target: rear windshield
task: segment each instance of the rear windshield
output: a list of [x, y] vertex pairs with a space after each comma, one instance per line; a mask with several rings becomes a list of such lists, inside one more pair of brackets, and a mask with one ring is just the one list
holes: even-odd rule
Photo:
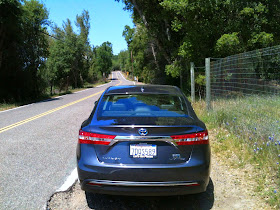
[[98, 112], [98, 117], [158, 117], [183, 117], [188, 115], [187, 107], [183, 98], [177, 95], [159, 94], [127, 94], [123, 95], [105, 95], [102, 99]]

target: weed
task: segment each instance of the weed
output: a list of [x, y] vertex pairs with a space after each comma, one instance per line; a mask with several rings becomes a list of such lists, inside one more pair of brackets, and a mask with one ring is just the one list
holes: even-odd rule
[[216, 136], [216, 143], [211, 145], [215, 152], [221, 153], [220, 157], [229, 158], [233, 152], [238, 157], [234, 159], [236, 167], [243, 167], [249, 163], [254, 166], [254, 178], [258, 184], [254, 189], [264, 197], [269, 197], [267, 200], [271, 206], [279, 208], [280, 206], [280, 120], [280, 96], [251, 96], [251, 97], [231, 99], [221, 99], [213, 102], [213, 110], [209, 111], [206, 110], [204, 101], [194, 103], [194, 108], [200, 119], [207, 123], [208, 129], [218, 128], [219, 132]]

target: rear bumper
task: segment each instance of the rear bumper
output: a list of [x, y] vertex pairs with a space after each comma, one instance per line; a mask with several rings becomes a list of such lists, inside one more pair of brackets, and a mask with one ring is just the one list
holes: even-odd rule
[[195, 182], [131, 182], [121, 181], [115, 182], [117, 181], [101, 180], [92, 180], [84, 180], [81, 184], [81, 188], [86, 191], [95, 193], [104, 194], [120, 195], [141, 196], [167, 196], [176, 195], [193, 194], [203, 192], [206, 190], [206, 183], [200, 182], [201, 183]]
[[111, 164], [100, 162], [94, 154], [94, 150], [90, 151], [90, 155], [83, 153], [77, 158], [77, 165], [78, 175], [82, 190], [95, 193], [106, 194], [141, 196], [152, 196], [193, 194], [206, 191], [207, 186], [209, 182], [210, 172], [210, 156], [211, 154], [209, 145], [203, 145], [194, 150], [190, 158], [187, 162], [178, 164], [121, 164]]
[[164, 196], [200, 193], [205, 191], [209, 182], [210, 168], [210, 164], [206, 164], [190, 167], [186, 167], [184, 163], [179, 166], [175, 167], [161, 167], [153, 168], [150, 166], [146, 168], [135, 167], [135, 168], [127, 166], [125, 167], [114, 167], [106, 165], [100, 166], [86, 166], [78, 164], [78, 174], [82, 190], [95, 193], [104, 194], [122, 195], [141, 196]]

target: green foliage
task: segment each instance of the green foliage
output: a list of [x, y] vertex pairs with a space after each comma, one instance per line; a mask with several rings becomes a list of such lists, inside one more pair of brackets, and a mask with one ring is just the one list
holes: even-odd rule
[[221, 38], [217, 40], [216, 46], [215, 48], [218, 53], [223, 57], [226, 55], [231, 54], [235, 54], [241, 51], [241, 44], [239, 39], [238, 34], [237, 32], [234, 32], [230, 34], [225, 34], [221, 36]]
[[139, 80], [151, 83], [151, 81], [154, 81], [155, 79], [157, 69], [155, 59], [150, 60], [153, 56], [152, 47], [154, 43], [150, 41], [149, 36], [147, 30], [143, 24], [137, 24], [135, 28], [131, 28], [126, 25], [124, 30], [123, 35], [128, 45], [128, 51], [121, 52], [119, 55], [122, 70], [130, 72], [134, 76], [138, 76]]
[[13, 100], [18, 97], [17, 90], [17, 76], [21, 71], [23, 67], [23, 63], [20, 54], [20, 47], [23, 43], [22, 37], [23, 33], [21, 27], [22, 23], [21, 15], [22, 17], [22, 7], [19, 1], [15, 0], [0, 1], [0, 38], [1, 36], [0, 45], [0, 102], [4, 101], [9, 101]]
[[130, 28], [130, 26], [126, 25], [124, 30], [122, 36], [125, 37], [126, 43], [127, 41], [127, 43], [129, 47], [131, 43], [135, 32], [135, 29], [134, 28]]
[[176, 78], [180, 76], [180, 72], [182, 71], [181, 66], [180, 66], [178, 61], [174, 61], [171, 65], [166, 65], [166, 74]]
[[24, 83], [24, 88], [25, 94], [29, 93], [28, 98], [39, 97], [42, 92], [46, 87], [46, 85], [42, 86], [44, 84], [44, 78], [42, 78], [40, 72], [44, 70], [45, 60], [48, 55], [48, 44], [46, 34], [46, 27], [48, 24], [48, 14], [47, 10], [44, 5], [35, 0], [29, 1], [24, 1], [23, 10], [23, 25], [24, 37], [23, 54], [25, 55], [24, 64], [25, 62], [24, 71], [28, 72], [28, 78], [26, 78], [26, 83]]
[[0, 32], [1, 36], [0, 47], [0, 101], [6, 101], [10, 102], [17, 101], [29, 101], [36, 98], [40, 98], [49, 88], [52, 95], [54, 91], [54, 87], [58, 87], [60, 93], [64, 88], [67, 93], [69, 87], [75, 88], [83, 86], [84, 82], [92, 82], [101, 76], [94, 67], [94, 54], [92, 48], [90, 47], [88, 38], [90, 26], [90, 22], [89, 12], [85, 10], [82, 14], [76, 16], [76, 25], [79, 30], [78, 34], [74, 32], [73, 28], [69, 19], [64, 22], [62, 28], [55, 26], [53, 28], [53, 35], [56, 39], [51, 38], [48, 33], [45, 27], [49, 25], [48, 12], [43, 4], [36, 0], [25, 1], [21, 2], [17, 0], [4, 0], [0, 2]]
[[76, 15], [76, 23], [75, 23], [79, 30], [79, 34], [75, 33], [72, 26], [71, 21], [68, 19], [64, 22], [62, 28], [55, 26], [53, 32], [54, 37], [58, 37], [55, 40], [51, 39], [49, 41], [49, 56], [46, 64], [48, 72], [48, 82], [51, 87], [51, 95], [52, 93], [52, 87], [55, 86], [59, 87], [59, 93], [63, 88], [67, 91], [70, 86], [73, 88], [83, 87], [85, 81], [92, 82], [97, 79], [98, 75], [94, 68], [94, 57], [93, 52], [89, 44], [88, 36], [89, 34], [90, 25], [89, 21], [90, 19], [88, 11], [84, 10], [81, 15]]
[[150, 80], [157, 83], [157, 78], [161, 78], [163, 82], [178, 85], [179, 80], [170, 78], [179, 78], [180, 70], [185, 79], [187, 85], [189, 80], [187, 67], [190, 62], [194, 62], [196, 66], [203, 66], [205, 57], [222, 57], [237, 53], [269, 46], [273, 44], [280, 44], [280, 27], [279, 22], [280, 2], [275, 0], [269, 1], [259, 0], [249, 1], [239, 0], [233, 1], [211, 0], [207, 1], [201, 0], [164, 0], [160, 1], [146, 0], [121, 0], [125, 5], [125, 9], [130, 10], [136, 27], [134, 31], [128, 27], [125, 28], [124, 35], [129, 47], [129, 51], [133, 53], [133, 62], [135, 66], [137, 74], [141, 75], [145, 68], [154, 71], [155, 79]]
[[113, 53], [112, 48], [112, 44], [109, 42], [103, 42], [102, 45], [95, 48], [95, 57], [96, 61], [95, 66], [97, 70], [103, 74], [103, 76], [109, 77], [107, 76], [111, 73], [112, 61]]
[[205, 86], [206, 82], [206, 80], [205, 82], [206, 76], [205, 75], [199, 74], [195, 79], [195, 83], [199, 85], [200, 86]]
[[0, 48], [0, 82], [1, 86], [0, 97], [0, 101], [19, 101], [39, 97], [45, 88], [46, 83], [44, 81], [43, 76], [43, 72], [45, 68], [45, 61], [48, 54], [47, 48], [48, 46], [46, 35], [46, 27], [48, 24], [48, 13], [44, 5], [35, 0], [25, 1], [21, 4], [20, 1], [12, 0], [4, 0], [0, 2], [0, 31], [1, 35]]
[[125, 71], [129, 71], [129, 67], [128, 67], [130, 63], [130, 54], [128, 50], [125, 50], [121, 51], [118, 55], [118, 62], [120, 66], [120, 70]]
[[113, 71], [118, 70], [120, 70], [121, 69], [118, 57], [118, 55], [113, 55], [112, 60], [112, 69]]
[[248, 41], [249, 46], [255, 47], [258, 46], [258, 48], [262, 48], [272, 46], [274, 42], [274, 38], [273, 34], [264, 32], [259, 32], [261, 33], [254, 33], [252, 34], [252, 38], [249, 40]]

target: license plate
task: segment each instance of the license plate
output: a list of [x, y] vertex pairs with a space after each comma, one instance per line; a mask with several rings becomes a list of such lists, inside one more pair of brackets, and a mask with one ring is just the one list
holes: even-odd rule
[[132, 156], [134, 158], [153, 158], [157, 156], [157, 147], [156, 145], [142, 144], [131, 144], [130, 147], [130, 156]]

